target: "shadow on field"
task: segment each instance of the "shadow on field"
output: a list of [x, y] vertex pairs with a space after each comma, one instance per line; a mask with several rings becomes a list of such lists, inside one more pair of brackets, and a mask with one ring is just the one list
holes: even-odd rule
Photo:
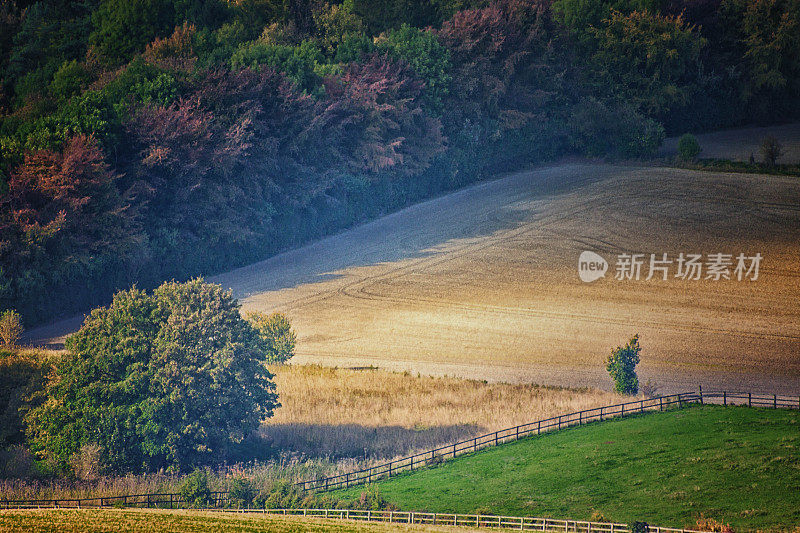
[[305, 454], [310, 457], [323, 457], [332, 459], [353, 458], [361, 459], [366, 458], [380, 459], [389, 458], [443, 445], [485, 433], [487, 429], [474, 424], [465, 424], [429, 427], [418, 427], [410, 428], [399, 426], [363, 426], [355, 424], [332, 425], [322, 424], [271, 424], [263, 427], [261, 434], [277, 448]]

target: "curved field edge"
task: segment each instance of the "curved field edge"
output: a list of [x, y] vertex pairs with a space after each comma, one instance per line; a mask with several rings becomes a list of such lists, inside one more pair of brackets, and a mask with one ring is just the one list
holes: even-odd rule
[[[723, 522], [739, 530], [793, 530], [800, 522], [800, 412], [742, 407], [698, 406], [681, 410], [653, 413], [596, 423], [514, 442], [375, 484], [386, 499], [404, 510], [556, 517], [568, 516], [574, 519], [598, 518], [629, 523], [638, 520], [673, 527], [693, 527], [701, 516]], [[334, 493], [341, 497], [354, 497], [359, 488]]]
[[236, 532], [259, 533], [339, 532], [346, 533], [367, 531], [376, 533], [412, 531], [417, 532], [461, 532], [474, 530], [463, 528], [392, 524], [381, 524], [345, 521], [335, 521], [297, 517], [280, 517], [272, 515], [246, 515], [231, 513], [188, 511], [147, 510], [126, 509], [122, 510], [49, 510], [0, 510], [0, 531], [7, 533], [43, 533], [48, 532], [71, 533], [148, 533], [152, 532], [167, 533], [231, 533]]

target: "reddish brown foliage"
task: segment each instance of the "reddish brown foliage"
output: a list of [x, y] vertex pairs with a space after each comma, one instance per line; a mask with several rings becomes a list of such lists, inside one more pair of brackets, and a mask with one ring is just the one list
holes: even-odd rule
[[[531, 2], [511, 0], [492, 4], [485, 8], [460, 11], [450, 20], [444, 23], [437, 35], [450, 50], [454, 69], [451, 97], [457, 101], [459, 120], [451, 119], [452, 124], [482, 124], [491, 138], [507, 130], [520, 128], [533, 119], [542, 120], [543, 109], [559, 85], [564, 67], [559, 65], [551, 43], [558, 36], [549, 14], [549, 2], [545, 0]], [[498, 121], [497, 126], [492, 126], [491, 121]]]
[[120, 251], [137, 238], [138, 230], [133, 214], [124, 203], [116, 187], [117, 174], [111, 171], [94, 139], [86, 136], [75, 136], [68, 141], [62, 153], [44, 150], [27, 154], [24, 161], [11, 176], [8, 194], [2, 197], [0, 208], [3, 240], [1, 245], [4, 252], [11, 252], [6, 257], [23, 263], [35, 254], [58, 250], [62, 254], [77, 256], [88, 256], [113, 250]]

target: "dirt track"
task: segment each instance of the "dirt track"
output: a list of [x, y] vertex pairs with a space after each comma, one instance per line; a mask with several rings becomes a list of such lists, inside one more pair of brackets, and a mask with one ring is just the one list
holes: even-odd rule
[[[704, 386], [800, 393], [800, 179], [591, 164], [568, 164], [505, 177], [418, 205], [316, 243], [210, 279], [234, 290], [246, 309], [287, 312], [299, 334], [296, 361], [343, 366], [373, 365], [417, 372], [558, 385], [610, 387], [602, 362], [610, 349], [638, 332], [644, 349], [640, 376], [656, 380], [664, 392]], [[680, 253], [760, 253], [764, 258], [758, 281], [614, 280], [614, 263], [619, 253], [668, 253], [673, 260]], [[611, 263], [606, 278], [588, 285], [577, 276], [577, 257], [583, 249], [598, 252]]]

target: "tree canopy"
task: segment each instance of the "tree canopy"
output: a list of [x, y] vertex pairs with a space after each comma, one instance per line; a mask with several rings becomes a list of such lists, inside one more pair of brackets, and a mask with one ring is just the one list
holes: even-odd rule
[[221, 287], [197, 279], [184, 283], [168, 282], [149, 294], [135, 288], [117, 293], [109, 307], [94, 310], [79, 331], [67, 338], [66, 353], [57, 365], [56, 377], [45, 403], [29, 414], [30, 434], [36, 452], [66, 470], [71, 458], [87, 445], [99, 446], [101, 467], [118, 472], [138, 472], [163, 468], [181, 470], [223, 459], [270, 415], [278, 404], [272, 377], [265, 366], [268, 349], [256, 330], [240, 316], [238, 303]]

